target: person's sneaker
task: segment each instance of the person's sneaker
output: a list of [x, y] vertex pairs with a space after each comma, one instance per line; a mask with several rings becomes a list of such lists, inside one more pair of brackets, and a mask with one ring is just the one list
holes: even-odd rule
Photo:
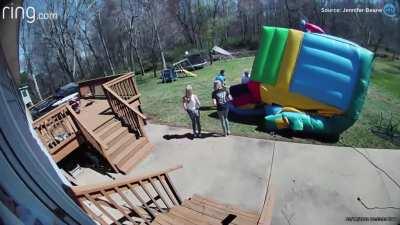
[[228, 136], [232, 134], [231, 133], [229, 130], [227, 133]]

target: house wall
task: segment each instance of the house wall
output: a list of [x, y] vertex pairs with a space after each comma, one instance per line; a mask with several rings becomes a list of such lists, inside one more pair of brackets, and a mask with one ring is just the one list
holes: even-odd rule
[[[19, 70], [17, 49], [18, 37], [17, 33], [18, 21], [7, 19], [0, 19], [0, 64], [0, 176], [0, 224], [95, 224], [92, 220], [81, 210], [68, 193], [70, 189], [60, 177], [54, 167], [54, 163], [45, 153], [37, 138], [32, 133], [32, 129], [27, 118], [25, 107], [15, 84], [17, 75]], [[18, 1], [14, 1], [14, 6], [18, 6]]]

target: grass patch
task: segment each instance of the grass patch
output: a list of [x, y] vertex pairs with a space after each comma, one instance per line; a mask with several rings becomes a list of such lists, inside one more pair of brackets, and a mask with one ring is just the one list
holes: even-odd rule
[[[208, 66], [203, 69], [196, 71], [197, 77], [188, 77], [179, 79], [175, 82], [162, 84], [158, 78], [154, 78], [151, 73], [136, 78], [142, 95], [143, 109], [151, 118], [158, 122], [178, 126], [190, 127], [188, 115], [183, 110], [181, 106], [181, 98], [184, 93], [184, 88], [190, 83], [193, 87], [194, 91], [198, 96], [203, 106], [212, 106], [211, 95], [213, 79], [220, 69], [225, 69], [226, 73], [227, 84], [231, 85], [239, 83], [241, 74], [245, 69], [251, 69], [254, 57], [246, 57], [223, 61], [215, 62], [212, 66]], [[395, 142], [377, 135], [371, 132], [371, 128], [376, 126], [381, 114], [387, 118], [391, 117], [393, 121], [400, 121], [400, 61], [391, 61], [378, 58], [376, 61], [367, 97], [361, 117], [353, 126], [341, 135], [342, 142], [348, 145], [359, 147], [382, 148], [400, 148]], [[280, 136], [273, 136], [258, 130], [256, 124], [247, 124], [231, 122], [231, 129], [234, 134], [258, 138], [273, 139], [306, 143], [321, 143], [315, 140], [299, 138], [288, 138]], [[221, 132], [219, 121], [215, 116], [215, 110], [201, 111], [201, 122], [204, 130], [216, 132]]]

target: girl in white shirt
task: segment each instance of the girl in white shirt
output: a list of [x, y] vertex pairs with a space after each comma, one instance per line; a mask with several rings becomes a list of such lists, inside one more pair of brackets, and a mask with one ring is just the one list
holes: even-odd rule
[[200, 106], [200, 102], [197, 96], [193, 94], [193, 90], [191, 86], [192, 85], [187, 85], [186, 89], [185, 90], [185, 95], [182, 99], [183, 105], [184, 110], [187, 111], [192, 123], [193, 132], [193, 136], [196, 137], [200, 137], [201, 133], [200, 116], [200, 112], [199, 110]]

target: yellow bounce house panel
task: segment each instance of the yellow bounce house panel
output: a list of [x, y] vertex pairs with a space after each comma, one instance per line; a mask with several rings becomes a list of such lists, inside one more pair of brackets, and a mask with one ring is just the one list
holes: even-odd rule
[[282, 92], [276, 87], [270, 85], [262, 84], [260, 87], [260, 91], [262, 102], [270, 104], [274, 103], [288, 107], [293, 107], [302, 111], [308, 111], [310, 110], [318, 112], [318, 114], [325, 116], [330, 116], [343, 114], [343, 112], [335, 107], [327, 105], [311, 99], [298, 94], [287, 91]]
[[289, 88], [293, 72], [294, 71], [301, 46], [301, 44], [303, 37], [303, 32], [296, 30], [290, 29], [288, 33], [288, 37], [284, 54], [280, 67], [277, 82], [275, 85], [277, 89], [284, 91], [289, 91]]

